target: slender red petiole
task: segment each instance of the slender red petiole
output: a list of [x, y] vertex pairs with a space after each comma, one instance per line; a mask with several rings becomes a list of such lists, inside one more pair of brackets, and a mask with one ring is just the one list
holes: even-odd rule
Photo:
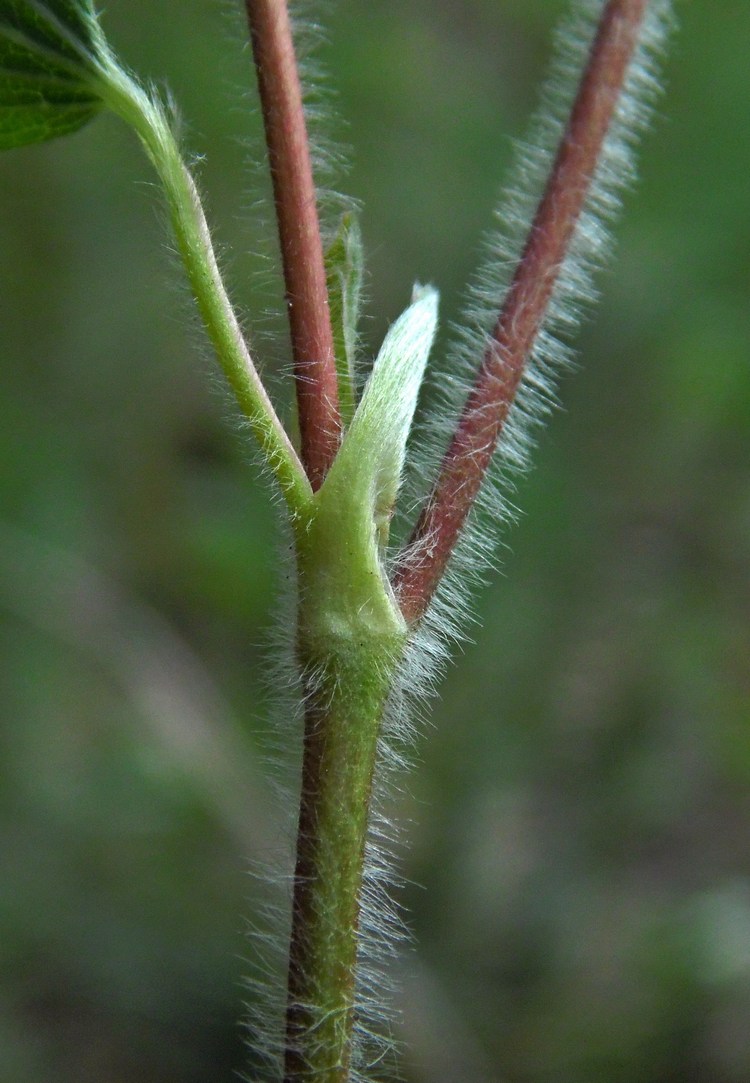
[[319, 488], [336, 453], [341, 433], [336, 370], [322, 244], [309, 146], [299, 78], [286, 0], [245, 0], [263, 113], [279, 232], [294, 363], [301, 442], [301, 457], [314, 490]]
[[584, 204], [625, 80], [647, 7], [647, 0], [609, 0], [603, 11], [569, 119], [522, 254], [472, 388], [443, 461], [437, 482], [422, 512], [395, 575], [394, 583], [405, 618], [412, 623], [422, 617], [442, 576], [484, 478], [523, 375], [524, 368], [542, 322], [562, 264]]

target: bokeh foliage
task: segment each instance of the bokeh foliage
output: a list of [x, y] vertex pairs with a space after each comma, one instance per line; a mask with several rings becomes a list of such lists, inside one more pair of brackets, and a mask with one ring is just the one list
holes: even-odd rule
[[[745, 1083], [750, 1076], [750, 310], [747, 299], [750, 258], [750, 101], [746, 88], [750, 7], [696, 0], [677, 5], [681, 28], [668, 64], [668, 90], [642, 156], [642, 180], [619, 229], [617, 266], [602, 278], [603, 300], [581, 343], [582, 371], [564, 381], [564, 407], [543, 436], [534, 473], [519, 486], [520, 523], [504, 540], [503, 572], [478, 599], [483, 624], [447, 678], [409, 787], [393, 806], [408, 835], [402, 892], [420, 948], [404, 965], [405, 1075], [413, 1083]], [[208, 358], [200, 359], [178, 268], [168, 259], [148, 167], [127, 130], [105, 117], [65, 141], [16, 151], [0, 159], [0, 719], [0, 1078], [22, 1083], [186, 1083], [229, 1078], [245, 1064], [237, 1022], [241, 977], [252, 968], [242, 926], [258, 902], [247, 867], [284, 847], [284, 828], [262, 764], [271, 714], [265, 644], [286, 572], [271, 502]], [[419, 277], [441, 287], [444, 317], [454, 316], [511, 149], [532, 108], [561, 0], [340, 2], [322, 52], [355, 155], [344, 186], [364, 202], [370, 302], [364, 340], [373, 349]], [[253, 205], [268, 192], [259, 162], [260, 131], [241, 19], [212, 0], [111, 0], [105, 18], [111, 40], [140, 73], [168, 81], [186, 116], [186, 143], [207, 158], [200, 171], [237, 300], [247, 308], [258, 352], [281, 398], [289, 356], [279, 323], [270, 216]]]

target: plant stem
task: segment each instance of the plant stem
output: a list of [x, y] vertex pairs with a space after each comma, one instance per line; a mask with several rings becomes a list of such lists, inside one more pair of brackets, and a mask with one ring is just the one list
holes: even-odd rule
[[302, 97], [286, 0], [246, 0], [246, 4], [264, 121], [279, 232], [295, 372], [301, 442], [301, 455], [314, 491], [320, 487], [338, 449], [341, 428], [333, 338], [329, 311], [325, 268], [313, 175]]
[[[344, 460], [339, 459], [314, 497], [310, 518], [296, 527], [296, 542], [299, 601], [296, 649], [306, 708], [298, 836], [289, 963], [284, 1079], [342, 1083], [347, 1080], [353, 1042], [359, 917], [365, 846], [378, 736], [395, 669], [405, 646], [407, 629], [381, 566], [376, 524], [370, 508], [360, 507]], [[351, 501], [346, 530], [342, 530], [341, 510]]]
[[603, 11], [565, 131], [521, 257], [471, 391], [443, 461], [436, 485], [420, 516], [395, 577], [394, 583], [406, 621], [413, 623], [423, 615], [438, 584], [483, 481], [519, 385], [587, 195], [623, 87], [645, 13], [648, 0], [609, 0]]
[[301, 644], [300, 659], [314, 676], [306, 711], [300, 811], [289, 962], [284, 1078], [287, 1083], [310, 1080], [338, 1083], [348, 1080], [353, 1042], [360, 900], [371, 791], [379, 730], [389, 690], [395, 641], [373, 642], [365, 647], [343, 640], [321, 658]]
[[293, 519], [305, 513], [312, 496], [311, 487], [302, 464], [277, 415], [256, 369], [222, 280], [199, 195], [194, 181], [183, 161], [175, 138], [160, 106], [151, 101], [146, 92], [114, 63], [104, 68], [101, 93], [113, 111], [133, 127], [139, 136], [162, 182], [178, 249], [203, 322], [226, 378], [259, 443], [265, 459], [278, 480]]

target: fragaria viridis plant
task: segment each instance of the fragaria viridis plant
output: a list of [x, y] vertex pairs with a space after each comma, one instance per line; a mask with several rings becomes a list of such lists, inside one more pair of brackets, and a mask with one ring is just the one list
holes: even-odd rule
[[[254, 1056], [267, 1059], [266, 1078], [333, 1083], [381, 1075], [388, 1060], [387, 958], [400, 926], [388, 893], [390, 831], [380, 808], [388, 778], [405, 766], [419, 709], [461, 628], [469, 587], [492, 561], [499, 527], [507, 516], [503, 492], [514, 472], [525, 467], [531, 435], [553, 404], [556, 373], [569, 362], [569, 337], [592, 293], [592, 273], [608, 249], [607, 225], [633, 172], [632, 149], [657, 87], [653, 64], [669, 20], [668, 0], [584, 0], [559, 35], [557, 60], [529, 139], [517, 152], [515, 173], [498, 210], [498, 233], [489, 239], [485, 260], [468, 292], [465, 321], [445, 362], [428, 364], [438, 320], [438, 292], [432, 285], [415, 285], [410, 304], [391, 326], [372, 365], [357, 355], [363, 256], [355, 209], [349, 205], [334, 224], [321, 221], [287, 0], [246, 0], [273, 186], [288, 312], [299, 430], [292, 440], [277, 415], [224, 284], [194, 176], [178, 142], [174, 108], [122, 66], [105, 37], [91, 0], [0, 0], [0, 147], [11, 148], [73, 132], [106, 107], [134, 128], [161, 183], [174, 239], [207, 335], [286, 511], [295, 556], [296, 622], [288, 634], [294, 685], [304, 723], [295, 868], [289, 871], [289, 905], [280, 907], [286, 965], [268, 979], [265, 1018], [248, 1020]], [[429, 415], [412, 442], [409, 436], [426, 370], [433, 388]], [[389, 547], [390, 525], [396, 510], [408, 525], [406, 544]]]

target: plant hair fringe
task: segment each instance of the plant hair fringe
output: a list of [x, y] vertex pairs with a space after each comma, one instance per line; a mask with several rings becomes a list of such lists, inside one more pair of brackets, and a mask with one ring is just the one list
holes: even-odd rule
[[[465, 636], [464, 626], [472, 621], [471, 596], [497, 562], [500, 531], [515, 522], [518, 513], [512, 501], [518, 477], [528, 470], [537, 432], [556, 407], [558, 377], [573, 366], [574, 351], [569, 344], [598, 295], [594, 280], [595, 272], [605, 264], [614, 245], [610, 229], [620, 210], [622, 194], [636, 181], [635, 154], [638, 139], [650, 122], [661, 85], [657, 63], [672, 25], [671, 0], [649, 0], [644, 21], [589, 190], [499, 441], [490, 468], [437, 591], [412, 640], [406, 672], [413, 666], [420, 697], [430, 694], [450, 657], [451, 647]], [[423, 505], [484, 352], [517, 265], [562, 136], [605, 0], [579, 0], [572, 14], [562, 22], [555, 35], [551, 67], [540, 94], [541, 101], [525, 139], [516, 143], [510, 174], [495, 212], [496, 227], [484, 237], [482, 261], [467, 289], [461, 322], [452, 327], [452, 340], [443, 363], [431, 363], [427, 376], [434, 405], [415, 428], [405, 481], [408, 497], [401, 503], [411, 517]]]

